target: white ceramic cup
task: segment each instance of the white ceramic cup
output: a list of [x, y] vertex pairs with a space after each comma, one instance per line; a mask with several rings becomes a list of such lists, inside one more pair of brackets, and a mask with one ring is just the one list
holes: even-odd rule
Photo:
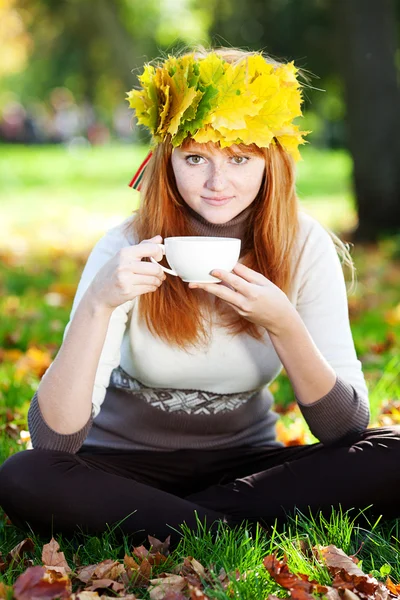
[[[221, 282], [221, 280], [210, 275], [211, 270], [219, 269], [231, 272], [240, 257], [241, 240], [237, 238], [232, 238], [197, 236], [183, 236], [181, 237], [169, 237], [164, 239], [164, 244], [158, 244], [166, 257], [172, 270], [160, 265], [164, 272], [180, 277], [184, 282], [201, 283]], [[151, 257], [152, 262], [158, 264], [156, 260]]]

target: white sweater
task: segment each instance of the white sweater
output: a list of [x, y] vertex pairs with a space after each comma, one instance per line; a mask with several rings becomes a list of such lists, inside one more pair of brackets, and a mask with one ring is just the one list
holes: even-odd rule
[[[199, 440], [193, 443], [194, 447], [223, 447], [240, 443], [255, 445], [273, 442], [276, 417], [271, 409], [274, 400], [267, 387], [281, 372], [282, 365], [266, 332], [260, 342], [244, 333], [233, 337], [223, 328], [215, 324], [211, 344], [202, 350], [186, 350], [173, 347], [151, 334], [144, 323], [138, 321], [137, 298], [120, 306], [112, 314], [96, 375], [92, 401], [94, 426], [84, 445], [106, 445], [123, 448], [174, 449], [174, 442], [159, 443], [157, 435], [138, 439], [129, 433], [122, 433], [121, 444], [115, 438], [123, 425], [124, 415], [108, 429], [108, 422], [116, 417], [108, 407], [106, 415], [102, 409], [106, 394], [119, 387], [130, 394], [107, 400], [123, 411], [134, 411], [135, 398], [151, 408], [153, 420], [161, 411], [165, 417], [180, 416], [179, 429], [187, 429], [191, 441], [194, 434], [189, 425], [181, 420], [184, 413], [188, 417], [202, 416], [201, 427], [212, 433], [212, 427], [208, 428], [212, 416], [237, 413], [242, 420], [249, 410], [254, 414], [238, 437], [238, 424], [233, 419], [231, 427], [235, 430], [235, 436], [217, 426], [217, 439], [212, 434], [210, 444], [203, 446]], [[368, 422], [368, 394], [361, 364], [356, 355], [349, 322], [346, 289], [341, 265], [331, 238], [324, 228], [312, 217], [301, 211], [299, 233], [293, 257], [295, 269], [289, 300], [295, 306], [320, 352], [335, 371], [338, 379], [333, 391], [312, 405], [300, 406], [315, 435], [323, 441], [330, 442], [352, 431], [365, 428]], [[71, 319], [81, 299], [98, 270], [123, 247], [137, 243], [132, 234], [124, 235], [123, 228], [135, 218], [131, 216], [121, 224], [109, 230], [94, 247], [83, 271], [75, 297], [71, 314]], [[132, 413], [132, 428], [143, 428], [140, 415]], [[187, 441], [175, 443], [177, 448], [192, 444]], [[142, 417], [148, 429], [152, 419]]]

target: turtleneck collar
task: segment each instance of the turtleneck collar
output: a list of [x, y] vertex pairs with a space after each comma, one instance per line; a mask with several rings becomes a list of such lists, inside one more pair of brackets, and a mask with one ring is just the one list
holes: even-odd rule
[[249, 240], [247, 234], [249, 230], [249, 226], [252, 221], [252, 215], [254, 206], [252, 204], [245, 209], [235, 217], [226, 223], [220, 224], [214, 224], [209, 222], [203, 217], [185, 203], [184, 208], [188, 216], [192, 235], [216, 237], [232, 237], [241, 239], [242, 244], [241, 253], [245, 250], [249, 249]]

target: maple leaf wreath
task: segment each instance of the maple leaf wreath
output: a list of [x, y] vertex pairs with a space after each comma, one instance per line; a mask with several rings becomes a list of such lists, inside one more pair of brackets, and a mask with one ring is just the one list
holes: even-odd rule
[[[199, 143], [218, 142], [221, 148], [240, 143], [267, 147], [278, 142], [297, 162], [301, 157], [297, 146], [305, 143], [304, 137], [310, 131], [301, 131], [292, 121], [301, 116], [302, 88], [297, 76], [298, 71], [293, 62], [282, 64], [270, 62], [257, 52], [231, 64], [213, 51], [206, 58], [195, 59], [194, 53], [178, 57], [170, 56], [158, 66], [146, 64], [142, 73], [138, 78], [141, 85], [139, 89], [132, 89], [127, 95], [127, 100], [135, 113], [138, 123], [148, 128], [152, 136], [152, 148], [169, 136], [173, 147], [179, 146], [188, 137]], [[152, 154], [151, 150], [128, 185], [139, 190], [143, 174]]]

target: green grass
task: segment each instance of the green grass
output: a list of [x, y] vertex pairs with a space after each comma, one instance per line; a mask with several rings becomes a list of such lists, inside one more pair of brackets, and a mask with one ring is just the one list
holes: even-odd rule
[[[47, 360], [54, 357], [60, 344], [71, 306], [73, 295], [90, 246], [105, 230], [130, 214], [139, 196], [126, 186], [137, 166], [146, 154], [146, 148], [123, 146], [68, 150], [62, 147], [31, 148], [0, 146], [0, 179], [1, 193], [0, 216], [0, 334], [0, 465], [8, 456], [24, 448], [17, 431], [26, 428], [28, 404], [38, 385]], [[172, 566], [178, 564], [186, 556], [193, 556], [217, 574], [222, 567], [231, 575], [230, 594], [216, 585], [206, 591], [210, 598], [266, 598], [269, 593], [284, 595], [262, 566], [262, 558], [269, 553], [287, 554], [290, 567], [326, 583], [327, 572], [303, 550], [309, 546], [335, 544], [350, 554], [358, 552], [366, 572], [372, 570], [382, 579], [380, 568], [390, 565], [392, 580], [400, 581], [399, 538], [400, 521], [369, 523], [364, 520], [362, 526], [355, 522], [355, 514], [333, 511], [329, 520], [317, 515], [295, 515], [284, 527], [252, 531], [245, 527], [232, 531], [221, 526], [215, 539], [201, 525], [196, 533], [185, 530], [181, 542], [171, 555]], [[356, 247], [353, 252], [358, 274], [358, 287], [349, 300], [352, 329], [357, 353], [362, 362], [370, 390], [372, 422], [377, 425], [400, 422], [400, 354], [400, 304], [398, 317], [395, 308], [399, 304], [398, 285], [400, 274], [400, 239], [392, 238], [372, 247]], [[326, 225], [338, 232], [352, 228], [356, 221], [350, 182], [351, 163], [346, 152], [322, 152], [307, 148], [303, 153], [304, 161], [298, 164], [298, 189], [303, 205]], [[92, 564], [108, 558], [122, 558], [130, 548], [125, 538], [122, 542], [111, 532], [98, 537], [57, 538], [72, 566], [73, 556], [84, 564]], [[0, 550], [4, 556], [25, 534], [8, 525], [0, 515]], [[288, 407], [294, 399], [289, 379], [283, 374], [272, 384], [277, 406]], [[24, 567], [16, 566], [0, 575], [0, 580], [11, 585]], [[35, 543], [34, 564], [40, 564], [42, 545], [50, 540], [33, 536]], [[283, 408], [282, 422], [288, 426], [301, 418], [298, 414]], [[148, 593], [141, 590], [138, 597], [149, 598]], [[388, 407], [384, 415], [382, 409], [386, 403]], [[29, 358], [32, 349], [38, 353]], [[236, 568], [241, 575], [236, 579]]]
[[[263, 564], [263, 558], [274, 553], [281, 560], [285, 555], [291, 572], [304, 574], [322, 585], [330, 585], [332, 579], [323, 563], [313, 555], [311, 548], [333, 544], [342, 549], [347, 555], [356, 555], [365, 573], [370, 573], [384, 582], [389, 571], [392, 581], [400, 580], [400, 569], [398, 528], [400, 523], [383, 524], [378, 521], [370, 522], [359, 512], [351, 511], [343, 512], [339, 509], [333, 510], [329, 519], [322, 516], [307, 516], [299, 512], [290, 517], [285, 525], [267, 531], [260, 526], [249, 528], [246, 523], [232, 530], [221, 524], [213, 535], [203, 523], [198, 522], [197, 530], [190, 530], [184, 524], [181, 529], [181, 540], [165, 562], [152, 570], [153, 578], [164, 572], [175, 572], [186, 557], [193, 557], [205, 567], [212, 582], [205, 583], [204, 592], [208, 597], [223, 600], [238, 598], [245, 600], [264, 599], [270, 594], [284, 595], [282, 589], [270, 576]], [[67, 561], [74, 571], [77, 565], [96, 564], [107, 558], [122, 562], [125, 554], [132, 555], [133, 546], [110, 530], [97, 537], [83, 535], [70, 538], [56, 536]], [[11, 550], [23, 537], [13, 527], [0, 525], [0, 541], [3, 555]], [[41, 565], [42, 546], [50, 540], [31, 534], [35, 549], [30, 556], [34, 564]], [[0, 577], [0, 581], [11, 586], [25, 569], [22, 564], [17, 564]], [[136, 588], [132, 581], [132, 588], [126, 591], [139, 594], [140, 599], [149, 598], [148, 592], [142, 588]], [[227, 573], [229, 582], [228, 588], [224, 590], [218, 578], [222, 569]]]

